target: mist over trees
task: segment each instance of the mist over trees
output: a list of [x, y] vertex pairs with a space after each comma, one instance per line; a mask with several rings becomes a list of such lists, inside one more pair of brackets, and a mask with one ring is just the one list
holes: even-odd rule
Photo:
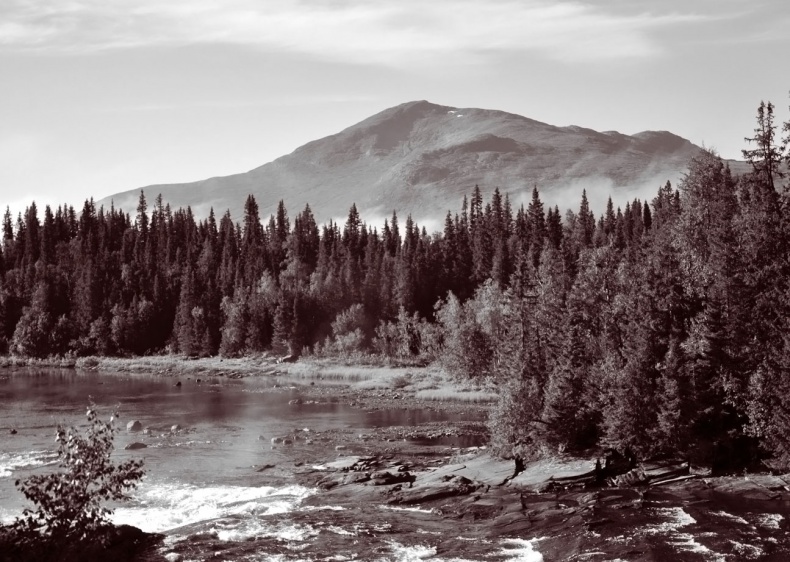
[[641, 455], [683, 454], [719, 467], [769, 453], [786, 464], [790, 459], [790, 196], [783, 172], [789, 163], [790, 122], [779, 131], [771, 103], [758, 108], [757, 126], [744, 154], [753, 172], [737, 177], [712, 150], [694, 159], [679, 186], [661, 185], [652, 201], [633, 200], [620, 209], [610, 203], [599, 218], [591, 212], [585, 192], [575, 210], [545, 209], [536, 187], [529, 203], [516, 209], [498, 189], [487, 202], [477, 186], [458, 212], [446, 214], [443, 231], [433, 234], [395, 213], [379, 228], [365, 224], [353, 204], [344, 223], [318, 226], [308, 205], [291, 219], [283, 204], [263, 223], [254, 197], [248, 197], [240, 224], [227, 214], [196, 221], [190, 209], [171, 210], [158, 196], [150, 206], [142, 192], [135, 217], [87, 201], [79, 214], [71, 207], [39, 210], [33, 203], [16, 219], [4, 213], [0, 259], [0, 345], [11, 354], [35, 357], [54, 355], [134, 355], [169, 352], [194, 356], [255, 354], [381, 355], [400, 360], [440, 361], [455, 375], [495, 383], [501, 396], [492, 416], [492, 445], [500, 454], [528, 457], [544, 450], [575, 450], [604, 445]]

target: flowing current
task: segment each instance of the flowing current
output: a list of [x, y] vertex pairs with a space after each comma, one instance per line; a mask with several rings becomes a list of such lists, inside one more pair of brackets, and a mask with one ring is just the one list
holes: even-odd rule
[[[264, 476], [265, 468], [287, 462], [283, 448], [272, 447], [271, 438], [301, 431], [343, 430], [446, 420], [446, 414], [429, 411], [396, 411], [369, 413], [340, 403], [291, 404], [299, 395], [298, 389], [271, 389], [264, 381], [181, 378], [181, 386], [175, 386], [176, 378], [108, 373], [24, 369], [0, 372], [0, 521], [8, 523], [29, 506], [14, 485], [15, 480], [56, 468], [54, 429], [59, 424], [83, 426], [86, 406], [92, 400], [104, 419], [116, 408], [121, 415], [114, 456], [116, 462], [131, 458], [143, 458], [147, 475], [130, 500], [115, 507], [114, 522], [166, 535], [158, 556], [178, 551], [181, 560], [234, 560], [269, 561], [348, 560], [410, 561], [415, 560], [466, 560], [458, 557], [446, 558], [437, 552], [430, 530], [411, 529], [420, 540], [402, 541], [403, 513], [380, 506], [366, 506], [372, 515], [363, 522], [334, 505], [304, 505], [304, 501], [318, 491], [286, 481], [274, 487]], [[543, 560], [531, 541], [511, 540], [489, 545], [496, 560]], [[146, 434], [126, 432], [126, 424], [136, 419], [149, 430]], [[124, 447], [135, 442], [146, 442], [147, 448], [126, 451]]]

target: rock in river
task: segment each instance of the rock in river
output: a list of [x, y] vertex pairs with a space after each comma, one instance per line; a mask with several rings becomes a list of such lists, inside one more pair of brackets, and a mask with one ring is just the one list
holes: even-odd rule
[[140, 421], [138, 420], [133, 420], [129, 422], [128, 422], [126, 427], [127, 431], [132, 432], [136, 432], [141, 431], [143, 427]]
[[147, 448], [147, 445], [143, 443], [139, 442], [134, 442], [129, 444], [124, 447], [125, 450], [135, 450], [140, 449]]

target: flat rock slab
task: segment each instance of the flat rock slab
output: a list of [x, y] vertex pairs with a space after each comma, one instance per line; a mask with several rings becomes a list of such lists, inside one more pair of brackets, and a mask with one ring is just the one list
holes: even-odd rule
[[750, 480], [727, 480], [723, 482], [718, 482], [714, 481], [709, 483], [713, 492], [721, 494], [736, 495], [741, 499], [755, 501], [767, 501], [776, 500], [781, 498], [781, 494], [770, 490]]
[[764, 475], [748, 475], [746, 478], [750, 481], [772, 491], [787, 491], [790, 487], [784, 478], [766, 474]]
[[642, 469], [646, 477], [652, 480], [684, 474], [688, 474], [689, 468], [687, 463], [666, 463], [662, 464], [658, 463], [642, 463]]
[[464, 483], [451, 483], [443, 484], [436, 483], [426, 486], [421, 486], [403, 490], [402, 494], [394, 499], [393, 503], [412, 504], [419, 504], [467, 494], [474, 490], [474, 486]]
[[502, 460], [493, 458], [488, 455], [482, 455], [465, 462], [465, 468], [457, 472], [471, 480], [476, 481], [491, 486], [498, 486], [504, 484], [515, 472], [515, 463], [511, 460]]
[[436, 469], [426, 473], [419, 474], [417, 477], [417, 485], [423, 486], [427, 486], [444, 483], [454, 478], [463, 472], [466, 466], [465, 464], [452, 464], [438, 467]]
[[371, 457], [351, 456], [347, 456], [326, 464], [326, 467], [331, 470], [343, 471], [344, 470], [350, 470], [359, 463], [371, 460]]
[[565, 478], [571, 478], [583, 476], [594, 469], [594, 463], [589, 460], [569, 460], [565, 461], [551, 460], [541, 460], [526, 465], [525, 470], [520, 473], [508, 482], [509, 486], [522, 489], [535, 489], [552, 479]]

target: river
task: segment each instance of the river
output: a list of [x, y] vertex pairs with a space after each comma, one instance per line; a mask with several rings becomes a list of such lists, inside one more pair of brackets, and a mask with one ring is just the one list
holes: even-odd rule
[[[54, 430], [58, 424], [84, 426], [86, 406], [93, 401], [103, 419], [116, 409], [120, 416], [113, 460], [144, 459], [146, 475], [130, 501], [115, 506], [113, 521], [164, 535], [156, 550], [141, 561], [314, 562], [322, 561], [407, 562], [426, 559], [435, 562], [539, 562], [543, 560], [668, 560], [717, 561], [790, 560], [790, 482], [770, 475], [700, 479], [674, 488], [571, 490], [559, 495], [521, 495], [501, 488], [471, 497], [450, 498], [438, 508], [389, 504], [383, 488], [358, 503], [342, 485], [329, 493], [315, 488], [327, 467], [319, 464], [366, 450], [390, 455], [403, 464], [436, 462], [446, 469], [457, 463], [456, 450], [475, 443], [425, 430], [481, 421], [462, 409], [365, 409], [351, 406], [336, 387], [317, 394], [267, 376], [232, 380], [227, 377], [182, 378], [148, 375], [49, 369], [0, 370], [0, 522], [10, 522], [27, 506], [14, 481], [56, 469]], [[126, 432], [126, 423], [137, 419], [148, 432]], [[402, 428], [420, 426], [404, 444]], [[295, 440], [292, 445], [271, 442], [286, 435]], [[147, 447], [131, 451], [123, 448], [137, 441]], [[474, 516], [496, 511], [496, 520]], [[417, 450], [412, 459], [401, 456]], [[398, 435], [401, 443], [388, 443]]]
[[[375, 552], [378, 560], [444, 560], [427, 541], [402, 545], [393, 530], [393, 524], [403, 524], [404, 519], [398, 512], [368, 505], [379, 522], [372, 526], [353, 520], [344, 521], [333, 505], [302, 505], [305, 499], [317, 493], [315, 489], [284, 480], [273, 486], [264, 469], [293, 461], [288, 447], [272, 446], [272, 438], [285, 435], [316, 435], [329, 431], [366, 431], [383, 425], [398, 426], [452, 420], [454, 414], [431, 410], [393, 410], [368, 412], [339, 402], [301, 403], [299, 388], [273, 388], [266, 379], [182, 378], [178, 387], [174, 378], [54, 369], [0, 371], [0, 521], [9, 522], [27, 506], [14, 484], [15, 480], [56, 468], [54, 435], [57, 424], [84, 426], [86, 406], [92, 401], [105, 420], [116, 409], [120, 415], [113, 459], [143, 458], [147, 474], [130, 501], [115, 507], [113, 522], [167, 535], [159, 554], [164, 555], [186, 541], [195, 546], [181, 549], [192, 560], [240, 560], [273, 561], [366, 559], [356, 551]], [[491, 546], [507, 560], [539, 560], [528, 541]], [[319, 558], [300, 555], [309, 545], [312, 552], [323, 540], [337, 550]], [[147, 430], [145, 434], [126, 432], [126, 423], [137, 419]], [[143, 441], [147, 448], [125, 451], [124, 446]], [[321, 513], [332, 513], [332, 526]]]

